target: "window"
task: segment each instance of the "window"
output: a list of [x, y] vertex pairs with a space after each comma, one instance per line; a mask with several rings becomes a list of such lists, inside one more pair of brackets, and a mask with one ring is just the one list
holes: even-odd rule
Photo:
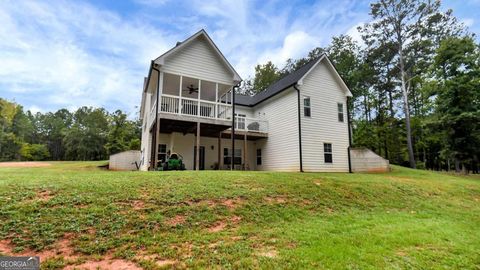
[[[231, 152], [229, 148], [224, 148], [224, 158], [223, 156], [224, 165], [230, 165], [231, 163]], [[234, 164], [237, 165], [241, 165], [242, 163], [242, 150], [240, 149], [235, 149]]]
[[262, 165], [262, 158], [261, 149], [257, 149], [256, 152], [256, 165]]
[[332, 153], [332, 144], [328, 143], [324, 143], [324, 162], [327, 163], [331, 163], [333, 162]]
[[310, 97], [304, 97], [304, 116], [307, 117], [311, 117], [311, 110]]
[[236, 118], [235, 120], [236, 124], [236, 128], [240, 130], [245, 130], [245, 126], [246, 116], [245, 114], [235, 114]]
[[167, 153], [167, 145], [165, 144], [158, 144], [158, 162], [162, 163], [166, 161]]
[[340, 122], [344, 122], [343, 104], [344, 103], [337, 103], [338, 113], [338, 121]]

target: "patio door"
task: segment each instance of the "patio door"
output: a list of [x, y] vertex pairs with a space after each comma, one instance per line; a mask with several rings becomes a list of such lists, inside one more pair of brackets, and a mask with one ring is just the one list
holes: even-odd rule
[[[199, 170], [205, 170], [205, 148], [204, 146], [200, 146], [199, 166]], [[196, 157], [197, 153], [195, 145], [194, 147], [194, 152], [193, 167], [195, 171], [196, 169]]]

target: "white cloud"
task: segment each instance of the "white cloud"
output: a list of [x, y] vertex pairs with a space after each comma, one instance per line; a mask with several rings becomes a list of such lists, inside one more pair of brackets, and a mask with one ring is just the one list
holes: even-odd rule
[[296, 31], [287, 35], [284, 39], [282, 46], [265, 52], [263, 55], [258, 58], [259, 63], [264, 63], [268, 61], [272, 61], [277, 67], [281, 67], [289, 58], [294, 59], [300, 58], [305, 56], [311, 50], [320, 44], [320, 39], [312, 36], [302, 31]]
[[364, 44], [363, 40], [361, 36], [361, 34], [358, 30], [358, 27], [362, 26], [365, 24], [362, 22], [359, 23], [351, 27], [346, 33], [348, 35], [355, 41], [359, 43], [357, 44]]
[[35, 104], [36, 108], [46, 111], [63, 107], [74, 108], [84, 105], [103, 106], [110, 110], [120, 108], [131, 112], [140, 102], [143, 77], [147, 74], [149, 62], [181, 40], [202, 28], [206, 29], [221, 50], [243, 78], [247, 78], [253, 74], [255, 64], [270, 60], [281, 68], [287, 59], [303, 57], [314, 47], [327, 45], [331, 36], [350, 32], [361, 21], [365, 21], [368, 13], [354, 11], [358, 2], [353, 0], [321, 1], [312, 5], [299, 6], [295, 3], [288, 3], [281, 1], [230, 1], [226, 0], [182, 2], [163, 0], [134, 0], [141, 5], [138, 10], [123, 15], [102, 9], [86, 3], [61, 1], [48, 2], [22, 1], [0, 1], [0, 91], [6, 91], [20, 103], [24, 100]]
[[[131, 111], [139, 102], [143, 78], [147, 72], [149, 61], [168, 48], [169, 38], [156, 29], [143, 22], [125, 22], [116, 14], [99, 10], [87, 4], [75, 4], [67, 2], [57, 2], [51, 4], [40, 2], [22, 1], [11, 5], [4, 2], [0, 6], [0, 58], [3, 62], [0, 66], [0, 83], [2, 88], [10, 92], [20, 101], [22, 96], [38, 97], [37, 109], [41, 108], [45, 110], [63, 107], [74, 108], [83, 105], [104, 106], [111, 110], [118, 108]], [[151, 41], [155, 36], [155, 42]]]

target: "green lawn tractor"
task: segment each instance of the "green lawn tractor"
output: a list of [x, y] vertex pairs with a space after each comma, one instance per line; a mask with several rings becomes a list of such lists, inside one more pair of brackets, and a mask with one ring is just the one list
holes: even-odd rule
[[163, 168], [164, 171], [173, 170], [185, 170], [185, 165], [183, 162], [183, 157], [180, 155], [176, 153], [171, 153], [166, 162], [164, 163]]

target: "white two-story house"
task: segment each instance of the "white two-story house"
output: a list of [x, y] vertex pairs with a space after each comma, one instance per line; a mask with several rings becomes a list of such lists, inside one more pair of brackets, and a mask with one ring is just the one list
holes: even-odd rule
[[186, 169], [193, 170], [229, 169], [244, 170], [348, 172], [350, 167], [349, 149], [350, 145], [349, 124], [347, 108], [347, 100], [352, 94], [326, 55], [320, 57], [274, 83], [265, 90], [254, 96], [244, 96], [235, 94], [235, 90], [242, 80], [205, 31], [201, 30], [151, 62], [149, 73], [145, 79], [140, 114], [143, 121], [141, 147], [141, 170], [151, 170], [161, 168], [170, 153], [178, 153], [183, 159]]

